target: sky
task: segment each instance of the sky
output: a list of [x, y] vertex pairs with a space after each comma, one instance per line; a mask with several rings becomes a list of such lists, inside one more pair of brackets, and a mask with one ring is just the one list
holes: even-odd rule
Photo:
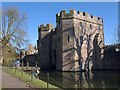
[[105, 43], [106, 45], [111, 44], [113, 44], [115, 39], [114, 40], [115, 34], [115, 30], [117, 29], [118, 25], [118, 3], [116, 2], [3, 2], [2, 4], [2, 8], [12, 6], [14, 6], [18, 8], [20, 12], [24, 12], [26, 13], [28, 18], [27, 21], [27, 26], [26, 30], [27, 34], [26, 38], [29, 40], [29, 44], [33, 44], [33, 45], [37, 44], [38, 34], [38, 26], [41, 24], [45, 24], [49, 23], [54, 25], [55, 28], [56, 24], [56, 14], [60, 12], [62, 10], [66, 10], [68, 13], [70, 9], [75, 9], [76, 11], [87, 12], [92, 15], [95, 16], [102, 17], [104, 21], [103, 20], [104, 26], [104, 37]]

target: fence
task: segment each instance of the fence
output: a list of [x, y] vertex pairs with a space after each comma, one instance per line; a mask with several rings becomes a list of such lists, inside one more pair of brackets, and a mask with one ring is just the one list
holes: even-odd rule
[[[5, 66], [2, 66], [3, 69], [8, 70], [8, 72], [13, 73], [15, 77], [16, 76], [20, 76], [19, 77], [20, 80], [23, 76], [27, 78], [24, 80], [30, 82], [34, 81], [34, 78], [38, 78], [39, 72], [40, 72], [40, 68], [38, 66], [36, 61], [36, 65], [34, 67], [30, 67], [29, 64], [29, 63], [28, 61], [26, 66], [25, 67], [23, 63], [24, 62], [20, 63], [21, 64], [20, 67], [17, 67], [17, 65], [13, 66], [9, 65]], [[47, 73], [48, 79], [47, 77], [46, 87], [49, 88], [49, 73]]]

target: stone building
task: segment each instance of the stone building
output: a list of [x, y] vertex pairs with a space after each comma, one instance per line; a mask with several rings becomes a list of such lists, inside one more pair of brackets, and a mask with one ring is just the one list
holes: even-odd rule
[[38, 49], [37, 51], [36, 45], [34, 48], [32, 44], [29, 44], [27, 48], [29, 50], [21, 49], [20, 52], [20, 59], [22, 59], [27, 55], [39, 54], [38, 53]]
[[29, 44], [28, 46], [28, 50], [26, 51], [26, 55], [37, 54], [38, 52], [38, 51], [35, 44], [34, 48], [32, 44]]
[[39, 60], [39, 64], [41, 68], [41, 70], [51, 70], [70, 71], [78, 71], [85, 70], [98, 69], [102, 69], [102, 65], [101, 65], [103, 58], [104, 54], [103, 56], [104, 49], [103, 51], [104, 43], [104, 39], [103, 24], [103, 20], [102, 18], [91, 15], [86, 12], [79, 12], [81, 11], [76, 12], [75, 10], [70, 10], [70, 12], [68, 13], [64, 10], [63, 9], [60, 13], [56, 14], [56, 28], [55, 28], [50, 24], [45, 25], [47, 26], [41, 25], [38, 28], [38, 39], [37, 43]]
[[35, 45], [34, 48], [32, 44], [29, 44], [27, 48], [27, 50], [22, 49], [20, 53], [20, 57], [21, 61], [22, 61], [24, 62], [24, 66], [28, 65], [27, 64], [28, 61], [29, 65], [30, 66], [35, 66], [38, 61], [37, 62], [38, 58], [38, 51]]

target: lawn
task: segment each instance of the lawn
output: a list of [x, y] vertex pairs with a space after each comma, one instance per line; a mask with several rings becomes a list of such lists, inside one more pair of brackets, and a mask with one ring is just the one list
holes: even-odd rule
[[[12, 75], [18, 78], [22, 81], [30, 85], [35, 88], [47, 88], [47, 82], [41, 80], [37, 78], [31, 78], [33, 77], [29, 74], [25, 72], [24, 72], [20, 69], [11, 68], [7, 67], [4, 67], [3, 70]], [[59, 88], [53, 85], [49, 84], [48, 87], [48, 88], [52, 88], [59, 89]]]

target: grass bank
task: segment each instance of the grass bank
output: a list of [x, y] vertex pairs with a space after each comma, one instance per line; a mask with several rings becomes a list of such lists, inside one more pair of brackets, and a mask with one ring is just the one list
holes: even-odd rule
[[[22, 71], [21, 69], [17, 69], [13, 68], [4, 67], [3, 70], [12, 75], [18, 78], [22, 81], [30, 85], [35, 88], [47, 88], [47, 82], [41, 80], [36, 78], [32, 78], [32, 76], [31, 75], [27, 73]], [[53, 88], [58, 90], [59, 88], [53, 85], [49, 84], [48, 87], [49, 88]]]

